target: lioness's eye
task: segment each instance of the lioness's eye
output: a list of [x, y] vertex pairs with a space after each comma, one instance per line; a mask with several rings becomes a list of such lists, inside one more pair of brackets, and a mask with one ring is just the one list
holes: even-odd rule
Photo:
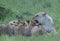
[[45, 13], [42, 15], [45, 16], [47, 14]]
[[42, 25], [42, 23], [39, 23], [39, 25]]
[[37, 23], [39, 23], [39, 21], [37, 20], [33, 20]]

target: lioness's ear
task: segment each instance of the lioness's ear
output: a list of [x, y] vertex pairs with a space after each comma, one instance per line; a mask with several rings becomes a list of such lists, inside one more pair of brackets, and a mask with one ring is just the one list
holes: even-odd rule
[[34, 19], [40, 15], [36, 15], [31, 19]]
[[46, 14], [46, 12], [44, 12], [43, 16], [47, 15]]

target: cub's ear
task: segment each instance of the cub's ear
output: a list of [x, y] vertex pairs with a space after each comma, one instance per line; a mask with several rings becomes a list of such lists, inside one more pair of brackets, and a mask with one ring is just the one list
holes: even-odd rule
[[22, 24], [25, 25], [25, 23]]
[[28, 25], [30, 22], [30, 20], [27, 20]]
[[44, 12], [43, 16], [47, 15], [46, 14], [46, 12]]
[[20, 20], [17, 21], [20, 22]]
[[35, 26], [36, 24], [36, 22], [32, 20], [31, 23], [32, 26]]

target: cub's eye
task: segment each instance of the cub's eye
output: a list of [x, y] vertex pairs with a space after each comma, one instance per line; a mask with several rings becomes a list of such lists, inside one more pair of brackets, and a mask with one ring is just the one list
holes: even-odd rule
[[16, 21], [12, 22], [15, 23], [15, 22]]
[[18, 21], [17, 24], [19, 24]]
[[14, 25], [12, 23], [9, 24]]
[[19, 25], [14, 25], [17, 26]]

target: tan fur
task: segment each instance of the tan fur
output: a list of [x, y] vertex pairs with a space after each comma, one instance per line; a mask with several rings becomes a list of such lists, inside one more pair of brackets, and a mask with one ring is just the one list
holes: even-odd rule
[[45, 33], [44, 29], [42, 25], [38, 26], [34, 26], [31, 31], [32, 36], [36, 35], [34, 36], [38, 35], [41, 35]]
[[18, 28], [19, 22], [16, 20], [12, 21], [11, 20], [8, 24], [4, 25], [2, 25], [1, 31], [4, 35], [4, 33], [10, 35], [14, 35], [18, 34]]
[[[12, 35], [18, 35], [16, 34], [28, 36], [32, 35], [43, 34], [44, 32], [43, 26], [42, 25], [38, 26], [36, 26], [36, 22], [32, 20], [22, 21], [20, 21], [16, 20], [18, 21], [13, 20], [15, 21], [10, 21], [8, 24], [4, 25], [2, 29], [4, 30], [1, 32], [5, 33], [4, 32], [7, 34]], [[6, 29], [7, 29], [7, 30], [6, 31]]]

